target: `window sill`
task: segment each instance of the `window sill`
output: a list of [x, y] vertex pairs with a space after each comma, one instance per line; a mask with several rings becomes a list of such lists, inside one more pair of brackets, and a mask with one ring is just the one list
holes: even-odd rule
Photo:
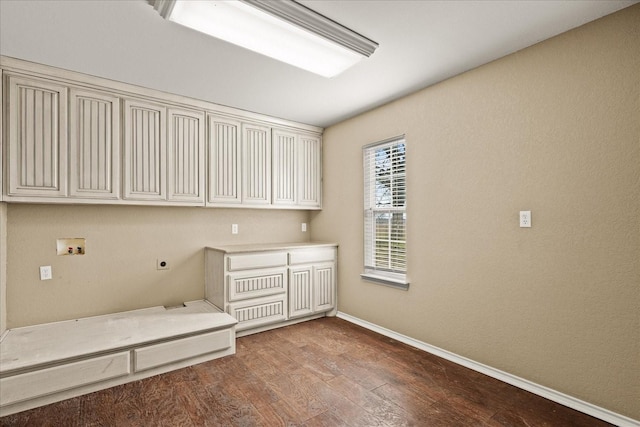
[[393, 278], [388, 276], [372, 273], [362, 273], [360, 276], [363, 280], [395, 288], [397, 289], [408, 290], [409, 286], [409, 282], [404, 278]]

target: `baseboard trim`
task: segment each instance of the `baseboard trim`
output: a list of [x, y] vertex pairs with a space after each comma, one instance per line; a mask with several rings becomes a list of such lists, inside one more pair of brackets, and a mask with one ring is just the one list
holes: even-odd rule
[[337, 317], [419, 349], [443, 358], [452, 362], [489, 376], [514, 386], [589, 415], [621, 427], [640, 427], [640, 421], [625, 416], [538, 384], [456, 354], [440, 348], [414, 339], [377, 325], [339, 311]]

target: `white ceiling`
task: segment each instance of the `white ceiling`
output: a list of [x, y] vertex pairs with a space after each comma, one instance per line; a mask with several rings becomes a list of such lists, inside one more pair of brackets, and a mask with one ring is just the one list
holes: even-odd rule
[[638, 0], [622, 1], [615, 0], [451, 1], [355, 0], [349, 1], [299, 0], [305, 5], [379, 43], [380, 47], [373, 55], [337, 77], [326, 79], [182, 27], [162, 19], [145, 0], [96, 0], [76, 1], [0, 0], [0, 54], [46, 64], [205, 100], [220, 104], [300, 122], [324, 127], [491, 61], [633, 4]]

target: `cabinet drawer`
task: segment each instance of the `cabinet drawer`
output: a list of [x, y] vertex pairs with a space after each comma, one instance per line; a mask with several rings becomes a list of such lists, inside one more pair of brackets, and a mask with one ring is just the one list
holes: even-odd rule
[[234, 301], [277, 294], [286, 292], [287, 285], [288, 271], [286, 267], [282, 267], [276, 269], [254, 270], [231, 273], [227, 276], [229, 289], [228, 296], [229, 301]]
[[287, 266], [287, 252], [260, 252], [262, 253], [257, 253], [237, 255], [230, 255], [227, 260], [228, 264], [227, 265], [229, 271], [249, 269], [266, 268], [270, 267]]
[[227, 329], [204, 334], [149, 346], [134, 350], [135, 358], [135, 370], [136, 372], [179, 361], [209, 353], [224, 350], [231, 347], [235, 338], [231, 329]]
[[289, 263], [293, 265], [294, 264], [303, 264], [316, 262], [329, 261], [335, 261], [336, 252], [335, 248], [313, 248], [311, 249], [304, 249], [294, 250], [289, 253]]
[[73, 362], [62, 365], [17, 375], [0, 379], [0, 404], [4, 406], [21, 401], [94, 383], [121, 376], [127, 376], [130, 372], [130, 352], [121, 352], [119, 353]]
[[279, 295], [263, 298], [258, 298], [235, 303], [230, 303], [228, 307], [230, 315], [234, 317], [238, 320], [237, 331], [241, 331], [246, 329], [286, 320], [287, 316], [286, 294]]

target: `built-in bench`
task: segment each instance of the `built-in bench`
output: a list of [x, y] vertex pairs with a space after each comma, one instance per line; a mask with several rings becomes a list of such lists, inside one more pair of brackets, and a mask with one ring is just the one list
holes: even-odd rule
[[0, 342], [0, 416], [6, 415], [166, 372], [235, 353], [235, 319], [206, 301], [193, 301], [174, 308], [156, 307], [113, 314], [11, 329], [4, 334]]

